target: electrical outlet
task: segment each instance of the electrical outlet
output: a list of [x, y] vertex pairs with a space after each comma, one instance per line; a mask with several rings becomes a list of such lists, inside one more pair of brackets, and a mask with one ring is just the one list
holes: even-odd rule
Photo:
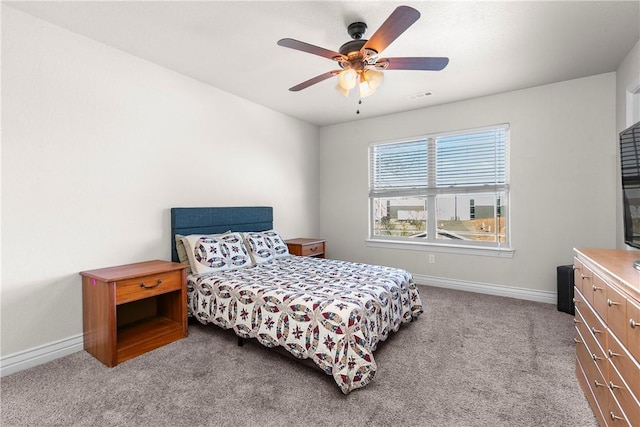
[[432, 264], [435, 263], [435, 255], [433, 254], [429, 254], [428, 257], [428, 262]]

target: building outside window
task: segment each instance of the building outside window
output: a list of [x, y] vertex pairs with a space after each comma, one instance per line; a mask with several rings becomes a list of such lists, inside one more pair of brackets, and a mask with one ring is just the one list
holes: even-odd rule
[[378, 240], [403, 241], [428, 245], [450, 245], [472, 247], [509, 248], [508, 219], [509, 179], [509, 130], [507, 124], [492, 127], [447, 133], [428, 135], [407, 140], [371, 144], [369, 148], [370, 170], [369, 198], [370, 202], [370, 239]]

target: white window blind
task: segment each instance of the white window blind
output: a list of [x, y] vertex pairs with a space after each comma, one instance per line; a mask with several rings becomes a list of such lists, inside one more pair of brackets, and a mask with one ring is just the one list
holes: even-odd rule
[[447, 136], [436, 138], [436, 186], [440, 188], [453, 187], [476, 187], [481, 185], [484, 189], [502, 187], [507, 184], [506, 150], [506, 131], [503, 127], [484, 131]]
[[373, 145], [370, 151], [370, 197], [392, 197], [421, 192], [425, 195], [431, 191], [450, 192], [457, 189], [466, 191], [470, 189], [494, 190], [508, 185], [508, 171], [506, 159], [506, 126], [474, 132], [432, 137], [414, 141]]
[[399, 195], [405, 190], [427, 189], [427, 143], [426, 139], [412, 142], [388, 144], [373, 146], [370, 157], [371, 167], [370, 195], [385, 196], [394, 196]]

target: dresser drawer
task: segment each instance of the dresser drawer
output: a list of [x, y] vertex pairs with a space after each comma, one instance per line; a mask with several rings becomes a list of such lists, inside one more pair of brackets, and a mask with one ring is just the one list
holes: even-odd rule
[[626, 321], [627, 337], [627, 347], [636, 360], [640, 361], [640, 305], [636, 304], [633, 300], [629, 299], [627, 301], [627, 317]]
[[608, 405], [605, 416], [606, 421], [608, 427], [636, 427], [638, 424], [632, 425], [630, 422], [628, 417], [624, 414], [618, 401], [614, 398], [613, 394], [610, 393]]
[[[610, 369], [609, 376], [610, 374], [609, 382], [608, 384], [611, 392], [615, 397], [616, 402], [622, 410], [631, 424], [635, 426], [640, 425], [640, 407], [628, 386], [622, 379], [616, 369]], [[610, 411], [615, 415], [620, 416], [615, 405], [610, 405]], [[611, 417], [612, 421], [617, 420], [613, 417]]]
[[575, 309], [584, 310], [587, 308], [584, 296], [583, 297], [582, 291], [579, 287], [575, 286], [574, 289], [574, 294], [573, 301]]
[[[598, 426], [606, 426], [607, 424], [604, 418], [602, 411], [607, 409], [605, 408], [600, 408], [599, 404], [596, 399], [594, 395], [588, 382], [587, 375], [584, 370], [580, 363], [579, 359], [576, 359], [576, 376], [579, 383], [592, 409], [594, 414], [598, 421]], [[575, 341], [578, 343], [580, 341]]]
[[[598, 342], [602, 349], [607, 349], [607, 330], [605, 326], [589, 305], [584, 302], [576, 304], [576, 310], [578, 310], [581, 316], [574, 319], [577, 322], [582, 321]], [[576, 300], [579, 301], [583, 296], [576, 292], [577, 297]]]
[[576, 346], [576, 356], [578, 361], [584, 372], [589, 388], [593, 394], [598, 405], [601, 409], [604, 415], [608, 406], [609, 396], [610, 395], [608, 385], [601, 373], [593, 361], [590, 353], [585, 344], [585, 338], [579, 334], [578, 335]]
[[574, 280], [575, 286], [579, 288], [590, 303], [592, 302], [592, 297], [593, 293], [592, 288], [592, 271], [580, 261], [574, 258]]
[[609, 335], [607, 355], [609, 359], [610, 370], [614, 367], [623, 378], [636, 398], [640, 398], [640, 365], [632, 357], [628, 352], [615, 337]]
[[593, 294], [590, 300], [592, 302], [592, 306], [601, 318], [607, 323], [607, 292], [608, 286], [602, 278], [598, 274], [593, 274], [591, 280], [592, 284], [591, 286], [591, 290]]
[[607, 373], [608, 371], [608, 362], [603, 348], [599, 345], [597, 343], [592, 333], [588, 328], [586, 323], [583, 318], [580, 311], [576, 310], [575, 320], [577, 328], [583, 341], [584, 346], [586, 347], [586, 351], [592, 361], [598, 368], [605, 381], [608, 379]]
[[627, 310], [627, 298], [622, 294], [613, 286], [608, 286], [607, 291], [607, 325], [616, 336], [621, 340], [624, 345], [626, 345], [627, 337], [628, 319], [626, 314]]
[[116, 283], [116, 304], [122, 304], [128, 302], [146, 298], [172, 291], [182, 289], [182, 271], [171, 271], [123, 280]]

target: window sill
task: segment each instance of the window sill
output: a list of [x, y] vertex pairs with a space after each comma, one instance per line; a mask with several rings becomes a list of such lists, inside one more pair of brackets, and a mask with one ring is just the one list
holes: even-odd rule
[[453, 254], [496, 257], [503, 258], [513, 258], [516, 249], [508, 248], [482, 247], [473, 247], [445, 244], [424, 243], [386, 240], [372, 239], [367, 239], [366, 242], [367, 247], [392, 249], [421, 251], [428, 252], [449, 253]]

